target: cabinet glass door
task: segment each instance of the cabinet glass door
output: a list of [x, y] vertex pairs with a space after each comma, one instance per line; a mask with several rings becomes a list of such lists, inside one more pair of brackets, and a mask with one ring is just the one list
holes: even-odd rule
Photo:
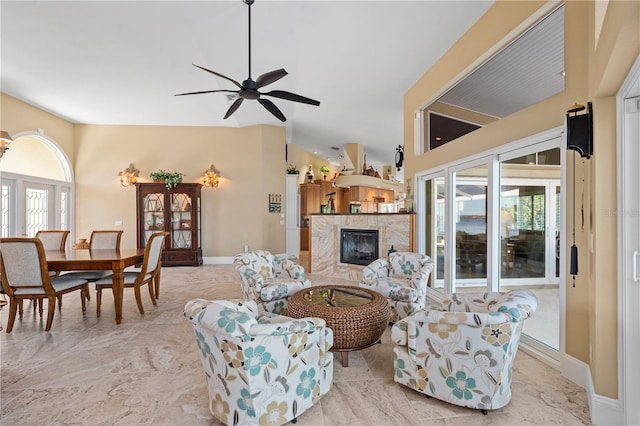
[[148, 193], [143, 200], [144, 242], [144, 246], [153, 233], [164, 231], [165, 227], [164, 208], [164, 193]]
[[192, 249], [192, 243], [192, 202], [191, 197], [187, 194], [183, 193], [170, 193], [171, 203], [171, 211], [170, 242], [172, 249]]

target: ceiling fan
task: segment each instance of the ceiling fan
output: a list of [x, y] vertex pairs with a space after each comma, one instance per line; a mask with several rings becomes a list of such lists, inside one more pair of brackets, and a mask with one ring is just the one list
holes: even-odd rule
[[193, 64], [194, 66], [231, 82], [239, 88], [239, 90], [213, 90], [201, 91], [177, 94], [174, 96], [179, 96], [221, 92], [236, 93], [238, 97], [226, 112], [224, 119], [230, 117], [240, 106], [245, 99], [250, 100], [258, 100], [259, 103], [282, 122], [286, 122], [286, 117], [274, 103], [267, 99], [262, 98], [261, 96], [268, 96], [296, 102], [319, 106], [320, 102], [306, 97], [289, 92], [280, 90], [273, 90], [269, 92], [260, 92], [258, 89], [275, 82], [282, 78], [288, 74], [283, 68], [265, 73], [261, 75], [254, 81], [251, 77], [251, 6], [255, 0], [242, 0], [248, 7], [248, 78], [241, 84], [234, 80], [224, 75], [198, 65]]

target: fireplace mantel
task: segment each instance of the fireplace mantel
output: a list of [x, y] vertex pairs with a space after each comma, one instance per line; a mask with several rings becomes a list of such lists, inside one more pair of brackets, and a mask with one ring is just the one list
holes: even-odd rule
[[343, 228], [379, 231], [378, 248], [379, 257], [385, 257], [392, 245], [396, 251], [414, 251], [414, 221], [415, 215], [410, 213], [363, 213], [361, 214], [315, 214], [310, 216], [310, 272], [351, 280], [358, 280], [362, 278], [362, 270], [365, 266], [340, 263], [340, 233]]

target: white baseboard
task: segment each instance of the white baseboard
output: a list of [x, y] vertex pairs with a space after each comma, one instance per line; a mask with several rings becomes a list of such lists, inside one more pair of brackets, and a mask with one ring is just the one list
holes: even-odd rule
[[588, 364], [585, 363], [567, 354], [562, 354], [560, 361], [560, 370], [563, 376], [586, 390], [591, 382], [590, 370]]
[[[232, 264], [234, 257], [232, 256], [221, 256], [217, 257], [203, 257], [203, 264], [207, 265], [208, 264]], [[297, 255], [296, 257], [295, 254], [282, 253], [278, 254], [278, 256], [284, 257], [288, 259], [297, 259]]]
[[220, 257], [203, 257], [203, 264], [207, 265], [208, 264], [232, 264], [233, 262], [233, 258], [232, 256], [228, 256], [226, 257], [222, 256]]
[[586, 389], [587, 395], [587, 401], [589, 406], [591, 421], [594, 425], [611, 426], [624, 424], [624, 412], [620, 400], [614, 399], [596, 394], [594, 389], [593, 382], [589, 366], [585, 363], [568, 355], [564, 354], [561, 360], [561, 369], [563, 376], [580, 386]]

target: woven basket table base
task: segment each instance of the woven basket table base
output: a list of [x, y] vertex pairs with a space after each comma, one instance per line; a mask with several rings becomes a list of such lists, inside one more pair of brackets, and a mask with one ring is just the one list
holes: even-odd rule
[[[333, 330], [334, 336], [334, 344], [331, 351], [342, 353], [342, 362], [344, 367], [348, 367], [348, 352], [366, 348], [378, 342], [387, 327], [391, 313], [387, 300], [379, 294], [370, 290], [356, 287], [332, 285], [312, 287], [298, 292], [289, 299], [287, 315], [294, 318], [317, 317], [324, 319], [327, 326]], [[317, 304], [310, 302], [312, 292], [323, 292], [336, 291], [348, 294], [366, 294], [368, 298], [362, 304], [355, 306], [331, 306], [330, 302]]]

